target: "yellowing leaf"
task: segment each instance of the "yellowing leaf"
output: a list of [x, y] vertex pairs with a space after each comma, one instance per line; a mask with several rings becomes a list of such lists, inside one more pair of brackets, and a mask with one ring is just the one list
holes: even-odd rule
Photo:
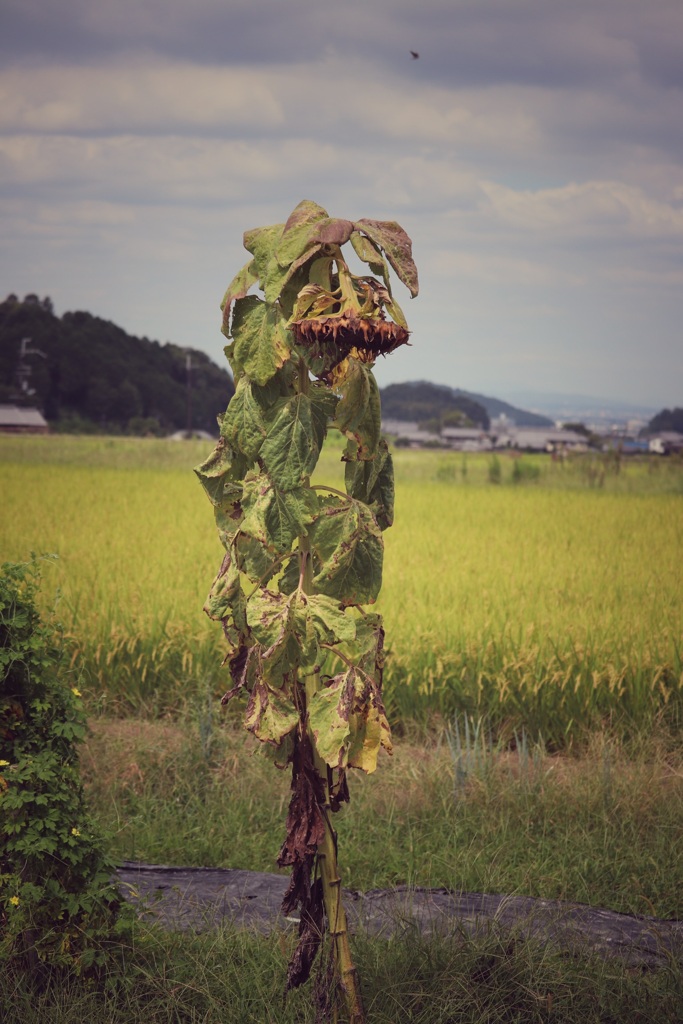
[[371, 511], [362, 503], [351, 500], [343, 503], [329, 498], [327, 503], [309, 531], [312, 545], [320, 561], [320, 568], [313, 579], [316, 591], [338, 599], [344, 605], [371, 603], [375, 601], [381, 587], [383, 552], [383, 544], [380, 529]]
[[270, 687], [265, 682], [259, 682], [253, 688], [245, 715], [245, 725], [259, 740], [278, 746], [282, 743], [284, 737], [293, 731], [299, 723], [299, 713], [290, 697], [277, 690]]

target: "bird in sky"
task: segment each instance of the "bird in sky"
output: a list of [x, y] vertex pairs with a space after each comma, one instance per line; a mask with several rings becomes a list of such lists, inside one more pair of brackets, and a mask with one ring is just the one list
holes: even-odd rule
[[415, 51], [411, 50], [409, 51], [411, 55], [411, 56], [414, 60], [419, 58], [419, 53]]

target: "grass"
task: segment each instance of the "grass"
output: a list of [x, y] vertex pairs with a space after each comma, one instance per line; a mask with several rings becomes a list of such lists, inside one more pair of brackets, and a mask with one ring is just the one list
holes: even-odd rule
[[[665, 721], [678, 729], [683, 713], [682, 610], [678, 566], [683, 560], [680, 487], [683, 470], [672, 462], [623, 463], [601, 487], [576, 484], [586, 470], [534, 456], [540, 474], [524, 484], [511, 483], [515, 460], [501, 455], [503, 487], [486, 482], [490, 457], [407, 451], [397, 452], [397, 522], [386, 534], [385, 582], [378, 606], [385, 617], [389, 655], [386, 677], [386, 696], [394, 721], [466, 713], [488, 716], [498, 729], [524, 728], [558, 748], [572, 743], [584, 731], [608, 724], [626, 733]], [[208, 688], [217, 694], [223, 689], [221, 632], [200, 611], [221, 556], [209, 507], [188, 467], [207, 453], [205, 443], [138, 439], [49, 437], [0, 439], [4, 519], [0, 559], [24, 559], [30, 550], [59, 552], [59, 562], [46, 578], [45, 597], [60, 589], [58, 611], [72, 640], [74, 659], [90, 697], [110, 709], [158, 714], [179, 707]], [[320, 480], [340, 483], [339, 446], [321, 459]]]
[[[397, 452], [397, 523], [386, 535], [385, 586], [380, 602], [390, 643], [385, 696], [402, 740], [373, 777], [353, 775], [351, 804], [337, 816], [344, 885], [361, 890], [404, 883], [572, 900], [643, 915], [683, 918], [682, 608], [679, 567], [683, 563], [682, 466], [670, 461], [589, 458], [557, 464], [545, 457], [499, 458], [500, 484], [491, 482], [491, 456]], [[62, 618], [93, 716], [81, 763], [91, 806], [101, 822], [112, 830], [115, 856], [153, 862], [273, 870], [289, 798], [289, 774], [277, 771], [239, 724], [239, 706], [220, 714], [215, 697], [223, 688], [221, 632], [200, 611], [221, 556], [208, 505], [188, 469], [208, 453], [205, 443], [130, 439], [50, 437], [0, 439], [3, 522], [0, 559], [24, 559], [30, 550], [59, 552], [59, 561], [45, 572], [43, 598]], [[413, 932], [388, 943], [357, 936], [353, 950], [362, 977], [369, 1024], [495, 1024], [499, 1022], [675, 1022], [683, 1019], [682, 966], [672, 961], [653, 973], [500, 936], [425, 941]], [[92, 980], [61, 973], [37, 988], [29, 976], [0, 971], [0, 1019], [8, 1024], [234, 1022], [314, 1021], [309, 991], [294, 993], [285, 1007], [280, 996], [293, 935], [259, 936], [231, 931], [168, 935], [141, 925], [113, 948], [107, 975]], [[333, 485], [340, 479], [339, 448], [322, 460], [320, 479]]]
[[[409, 933], [393, 942], [356, 938], [353, 953], [362, 979], [368, 1024], [596, 1024], [675, 1024], [683, 1013], [683, 974], [674, 961], [660, 971], [642, 973], [616, 963], [578, 954], [570, 958], [529, 942], [496, 937], [422, 940], [418, 934]], [[295, 992], [283, 1003], [282, 981], [293, 940], [291, 933], [261, 937], [227, 929], [206, 935], [168, 934], [141, 927], [134, 931], [130, 944], [118, 947], [119, 967], [95, 985], [69, 975], [55, 978], [39, 992], [26, 976], [0, 975], [0, 1007], [4, 1024], [169, 1024], [313, 1024], [316, 1015], [308, 989]]]
[[[475, 759], [471, 742], [456, 753], [442, 733], [401, 740], [392, 758], [383, 757], [374, 776], [352, 773], [350, 805], [336, 816], [344, 885], [362, 890], [408, 884], [478, 892], [513, 893], [583, 902], [625, 912], [683, 918], [683, 749], [650, 742], [637, 753], [599, 737], [581, 758], [552, 755], [520, 738], [517, 751], [486, 745]], [[290, 773], [275, 769], [258, 743], [232, 723], [209, 722], [200, 707], [194, 721], [94, 720], [82, 761], [90, 802], [102, 822], [115, 832], [115, 853], [119, 858], [180, 865], [189, 864], [272, 871], [284, 833], [284, 821], [289, 800]]]

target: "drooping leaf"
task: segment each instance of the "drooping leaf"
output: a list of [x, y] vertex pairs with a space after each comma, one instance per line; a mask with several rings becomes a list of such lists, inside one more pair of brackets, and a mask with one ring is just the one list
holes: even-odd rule
[[354, 767], [370, 773], [376, 769], [378, 753], [382, 746], [391, 753], [390, 731], [382, 703], [371, 681], [362, 677], [353, 667], [333, 679], [312, 697], [308, 705], [309, 722], [315, 745], [319, 755], [331, 769]]
[[318, 460], [321, 445], [319, 419], [314, 413], [311, 399], [307, 395], [299, 394], [283, 402], [269, 429], [268, 434], [261, 448], [260, 456], [274, 484], [284, 491], [300, 487], [313, 470]]
[[232, 345], [225, 348], [236, 376], [242, 371], [259, 385], [266, 385], [289, 358], [291, 349], [291, 336], [277, 307], [253, 295], [235, 301], [231, 330], [233, 339]]
[[[279, 867], [293, 866], [292, 881], [282, 902], [286, 912], [290, 912], [310, 894], [311, 887], [310, 872], [318, 847], [324, 836], [325, 826], [322, 810], [325, 800], [324, 784], [314, 766], [312, 749], [307, 736], [303, 734], [297, 738], [293, 754], [292, 792], [286, 822], [287, 835], [277, 859]], [[304, 868], [303, 872], [296, 870], [297, 866]]]
[[291, 319], [293, 309], [300, 291], [310, 282], [309, 273], [309, 265], [313, 264], [322, 247], [319, 243], [315, 243], [290, 265], [282, 282], [279, 298], [279, 303], [286, 321]]
[[206, 602], [203, 609], [212, 620], [221, 621], [232, 614], [232, 609], [235, 599], [241, 592], [239, 572], [232, 557], [228, 551], [225, 556], [218, 574], [212, 586]]
[[287, 274], [286, 269], [280, 266], [275, 255], [284, 229], [283, 223], [250, 230], [244, 233], [244, 245], [247, 250], [252, 253], [261, 288], [264, 293], [267, 302], [272, 303], [276, 302]]
[[279, 556], [275, 549], [240, 531], [234, 536], [233, 547], [237, 564], [241, 572], [245, 574], [253, 584], [266, 584], [278, 570], [280, 566]]
[[258, 385], [243, 374], [236, 382], [236, 388], [221, 424], [221, 434], [233, 448], [241, 452], [249, 462], [254, 462], [266, 434], [266, 426], [263, 404], [258, 400], [257, 391]]
[[378, 221], [370, 219], [362, 219], [354, 224], [355, 228], [367, 234], [370, 239], [384, 251], [391, 265], [400, 279], [409, 290], [413, 298], [417, 295], [419, 288], [417, 268], [412, 258], [412, 243], [405, 231], [395, 221]]
[[312, 423], [319, 450], [323, 445], [327, 434], [328, 424], [335, 416], [338, 402], [338, 397], [323, 384], [318, 382], [312, 382], [308, 392], [311, 403], [311, 411]]
[[247, 605], [247, 621], [253, 635], [265, 651], [272, 657], [277, 649], [285, 647], [293, 632], [293, 622], [296, 599], [295, 594], [289, 597], [264, 589], [259, 589], [250, 598]]
[[298, 204], [288, 219], [277, 247], [276, 256], [281, 267], [288, 267], [302, 256], [309, 247], [316, 232], [316, 224], [323, 220], [329, 220], [328, 212], [312, 201], [305, 200]]
[[408, 326], [407, 321], [402, 309], [394, 298], [392, 298], [385, 302], [385, 310], [391, 317], [395, 323], [407, 330]]
[[226, 549], [230, 547], [240, 527], [242, 516], [242, 511], [240, 501], [242, 490], [240, 486], [239, 491], [239, 497], [231, 501], [227, 495], [221, 504], [215, 507], [214, 512], [215, 520], [221, 542]]
[[346, 362], [343, 376], [335, 387], [342, 393], [335, 414], [335, 424], [339, 430], [357, 443], [355, 459], [372, 458], [376, 452], [381, 434], [381, 412], [379, 390], [372, 371], [366, 364], [355, 358], [349, 358]]
[[276, 487], [266, 474], [248, 475], [245, 481], [242, 503], [244, 517], [241, 527], [242, 531], [265, 544], [274, 547], [280, 554], [289, 551], [295, 538], [305, 534], [317, 511], [317, 500], [314, 492], [307, 488], [295, 488], [289, 491], [283, 491]]
[[355, 619], [340, 604], [336, 599], [322, 594], [313, 594], [306, 597], [306, 607], [307, 613], [312, 619], [321, 642], [332, 644], [346, 641], [350, 642], [354, 640], [356, 633], [356, 626]]
[[223, 313], [222, 333], [229, 338], [230, 316], [232, 304], [236, 299], [244, 297], [252, 286], [258, 281], [258, 274], [255, 261], [251, 259], [238, 273], [230, 283], [226, 291], [220, 307]]
[[354, 229], [351, 235], [350, 241], [358, 257], [367, 264], [372, 274], [376, 276], [381, 276], [388, 291], [391, 296], [391, 284], [389, 268], [381, 250], [368, 236]]
[[321, 758], [332, 768], [344, 767], [346, 763], [346, 754], [350, 737], [350, 726], [349, 721], [353, 708], [355, 697], [355, 669], [350, 669], [331, 680], [328, 684], [313, 695], [308, 704], [308, 715], [310, 727], [316, 749]]
[[241, 636], [240, 641], [234, 645], [236, 651], [228, 658], [231, 681], [233, 685], [222, 697], [221, 702], [223, 706], [227, 705], [231, 699], [244, 690], [252, 691], [254, 680], [254, 670], [257, 660], [257, 648], [247, 642], [245, 637]]
[[215, 448], [205, 461], [198, 466], [194, 470], [212, 503], [220, 506], [225, 500], [228, 492], [233, 493], [236, 486], [235, 481], [236, 475], [243, 473], [244, 459], [231, 448], [224, 438], [220, 438]]
[[252, 691], [245, 715], [245, 725], [260, 741], [279, 746], [285, 736], [293, 731], [299, 723], [299, 713], [291, 698], [279, 690], [271, 688], [264, 682], [257, 682]]
[[343, 502], [330, 498], [309, 531], [311, 543], [320, 561], [320, 568], [314, 578], [314, 585], [319, 592], [338, 599], [344, 605], [371, 603], [375, 601], [381, 587], [383, 552], [383, 544], [380, 529], [371, 511], [365, 504], [352, 500]]
[[382, 747], [387, 753], [392, 754], [391, 735], [389, 725], [383, 707], [378, 707], [372, 702], [364, 713], [353, 713], [351, 717], [350, 740], [347, 753], [347, 765], [361, 770], [369, 774], [375, 771], [379, 752]]
[[349, 442], [345, 454], [345, 481], [347, 493], [352, 497], [370, 506], [381, 529], [384, 530], [393, 524], [394, 506], [394, 479], [392, 458], [386, 441], [382, 438], [379, 442], [377, 452], [372, 459], [358, 460], [355, 455], [357, 448], [355, 442]]

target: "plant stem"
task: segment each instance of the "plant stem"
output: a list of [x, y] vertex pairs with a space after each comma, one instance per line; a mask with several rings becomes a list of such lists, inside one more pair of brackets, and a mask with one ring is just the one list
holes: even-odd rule
[[[318, 753], [312, 736], [311, 742], [316, 770], [324, 785], [325, 805], [321, 808], [325, 823], [324, 837], [318, 847], [317, 856], [323, 890], [323, 896], [330, 938], [333, 943], [335, 972], [342, 991], [347, 1011], [349, 1024], [366, 1024], [359, 979], [352, 958], [349, 941], [347, 920], [342, 898], [341, 879], [338, 867], [336, 834], [332, 828], [327, 765]], [[313, 571], [310, 546], [308, 537], [299, 537], [299, 550], [302, 561], [303, 593], [313, 593]], [[305, 676], [306, 700], [308, 704], [321, 685], [318, 671]]]

